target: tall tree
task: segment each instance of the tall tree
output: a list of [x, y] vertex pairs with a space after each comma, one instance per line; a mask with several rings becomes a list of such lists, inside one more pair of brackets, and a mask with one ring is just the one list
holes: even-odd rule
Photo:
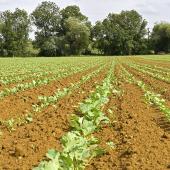
[[65, 38], [67, 50], [68, 54], [76, 55], [81, 54], [88, 48], [90, 35], [90, 31], [86, 24], [82, 22], [78, 19], [73, 17], [69, 17], [65, 22], [66, 33]]
[[36, 40], [34, 44], [40, 49], [40, 53], [41, 55], [50, 56], [63, 55], [80, 54], [86, 50], [89, 43], [90, 32], [88, 22], [88, 18], [81, 13], [79, 7], [75, 6], [69, 6], [64, 9], [61, 12], [59, 8], [54, 2], [50, 2], [46, 1], [40, 4], [33, 12], [31, 16], [34, 24], [37, 28], [35, 35]]
[[63, 34], [67, 33], [66, 32], [65, 23], [66, 20], [70, 18], [70, 17], [75, 18], [79, 20], [81, 21], [79, 22], [86, 24], [87, 28], [88, 26], [90, 30], [91, 28], [91, 23], [92, 22], [88, 21], [88, 17], [87, 17], [83, 14], [81, 12], [79, 7], [75, 5], [70, 5], [72, 6], [67, 6], [67, 7], [61, 10], [62, 19], [61, 26], [62, 24]]
[[153, 29], [152, 36], [151, 34], [151, 39], [153, 47], [153, 48], [157, 54], [159, 52], [163, 52], [167, 53], [170, 52], [170, 23], [158, 23], [160, 24], [156, 24]]
[[3, 39], [2, 32], [3, 24], [1, 18], [0, 20], [0, 56], [4, 55], [3, 54]]
[[58, 51], [57, 42], [57, 37], [59, 37], [61, 33], [61, 19], [60, 10], [58, 6], [53, 2], [48, 1], [44, 1], [35, 9], [31, 15], [33, 17], [31, 17], [35, 26], [37, 27], [37, 31], [35, 33], [35, 37], [36, 39], [35, 44], [40, 50], [40, 54], [43, 55], [60, 55], [60, 51]]
[[62, 27], [62, 32], [64, 36], [64, 46], [63, 48], [65, 52], [65, 55], [69, 55], [85, 53], [85, 51], [87, 51], [90, 41], [90, 36], [91, 30], [90, 32], [91, 27], [91, 23], [88, 21], [88, 17], [82, 14], [79, 7], [75, 5], [71, 5], [73, 6], [68, 6], [62, 10], [61, 9], [62, 21], [61, 23]]
[[103, 53], [111, 55], [115, 54], [118, 55], [127, 55], [131, 54], [136, 53], [139, 51], [138, 47], [144, 42], [146, 31], [145, 26], [146, 28], [146, 21], [142, 19], [142, 16], [132, 9], [131, 11], [123, 11], [119, 14], [109, 14], [107, 18], [102, 21], [104, 22], [97, 22], [93, 29], [93, 31], [94, 39], [98, 47]]
[[107, 52], [108, 40], [106, 40], [106, 39], [105, 35], [106, 37], [104, 25], [102, 22], [98, 21], [97, 21], [95, 25], [92, 29], [92, 38], [93, 36], [92, 41], [94, 42], [93, 44], [93, 48], [95, 48], [99, 50], [101, 54], [102, 53], [106, 53]]
[[84, 21], [87, 22], [88, 20], [88, 18], [84, 15], [82, 14], [79, 7], [75, 5], [71, 5], [73, 6], [68, 6], [62, 10], [61, 11], [62, 17], [64, 20], [70, 18], [68, 17], [73, 17], [79, 19], [80, 21]]
[[21, 56], [25, 55], [25, 48], [26, 50], [29, 35], [30, 21], [27, 13], [25, 10], [21, 10], [17, 8], [14, 12], [6, 11], [2, 13], [1, 12], [0, 20], [2, 21], [1, 32], [1, 37], [3, 40], [3, 51], [4, 55], [11, 56]]

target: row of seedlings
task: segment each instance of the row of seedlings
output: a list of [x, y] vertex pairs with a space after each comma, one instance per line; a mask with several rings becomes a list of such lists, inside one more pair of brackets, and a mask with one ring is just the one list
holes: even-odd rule
[[88, 65], [84, 65], [84, 67], [80, 66], [82, 67], [72, 67], [71, 70], [65, 69], [67, 70], [58, 70], [57, 74], [51, 77], [44, 77], [37, 79], [33, 80], [30, 82], [18, 84], [14, 87], [10, 88], [5, 88], [4, 90], [0, 91], [0, 99], [2, 99], [7, 96], [18, 93], [19, 92], [34, 88], [42, 85], [46, 85], [53, 81], [54, 81], [60, 78], [64, 78], [68, 76], [72, 76], [71, 75], [85, 70], [91, 68], [91, 64], [90, 66]]
[[33, 117], [37, 112], [41, 112], [44, 109], [50, 105], [53, 105], [55, 108], [55, 105], [58, 101], [59, 100], [65, 96], [70, 94], [75, 90], [81, 86], [79, 85], [81, 85], [98, 74], [105, 66], [106, 65], [102, 66], [96, 70], [87, 75], [82, 77], [78, 82], [74, 84], [72, 83], [69, 88], [57, 89], [57, 91], [53, 94], [55, 95], [49, 96], [40, 96], [38, 97], [39, 101], [38, 104], [36, 104], [32, 105], [32, 111], [28, 113], [27, 113], [21, 117], [13, 118], [6, 120], [0, 120], [0, 124], [7, 128], [10, 131], [14, 131], [16, 126], [20, 126], [24, 124], [30, 123], [33, 121]]
[[122, 66], [123, 73], [122, 75], [126, 81], [128, 78], [128, 82], [133, 83], [137, 85], [141, 88], [144, 93], [144, 95], [146, 99], [149, 103], [149, 104], [154, 105], [159, 108], [160, 111], [164, 113], [168, 121], [170, 121], [170, 109], [166, 104], [166, 100], [161, 97], [161, 94], [158, 94], [150, 90], [149, 86], [146, 85], [143, 81], [135, 79], [135, 77], [131, 74], [123, 67]]
[[151, 75], [150, 76], [162, 81], [167, 82], [165, 83], [170, 83], [170, 77], [164, 76], [158, 73], [149, 71], [145, 69], [141, 66], [139, 66], [135, 64], [130, 64], [130, 67], [134, 68], [136, 70], [145, 74]]
[[72, 130], [66, 134], [61, 138], [61, 142], [63, 149], [61, 152], [54, 150], [49, 150], [46, 156], [50, 160], [41, 162], [38, 167], [34, 168], [34, 170], [61, 170], [65, 169], [72, 170], [79, 170], [84, 169], [90, 160], [95, 157], [104, 153], [104, 150], [98, 146], [99, 140], [93, 137], [93, 133], [99, 129], [102, 123], [100, 122], [109, 123], [109, 120], [102, 111], [104, 106], [109, 100], [109, 94], [111, 93], [112, 85], [112, 71], [114, 66], [114, 62], [107, 76], [104, 80], [102, 84], [97, 86], [95, 92], [92, 93], [88, 99], [81, 103], [79, 107], [80, 115], [73, 114], [71, 117], [70, 124]]

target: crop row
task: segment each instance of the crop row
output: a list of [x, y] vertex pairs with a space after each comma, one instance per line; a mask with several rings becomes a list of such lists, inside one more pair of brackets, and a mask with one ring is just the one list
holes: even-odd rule
[[32, 111], [31, 111], [23, 116], [21, 117], [17, 117], [16, 119], [12, 118], [8, 120], [3, 121], [2, 119], [0, 122], [0, 124], [6, 127], [7, 127], [8, 130], [11, 131], [15, 130], [15, 126], [19, 126], [25, 124], [25, 123], [29, 123], [33, 121], [33, 116], [36, 112], [40, 112], [41, 111], [50, 105], [56, 106], [55, 105], [59, 99], [60, 99], [67, 95], [71, 94], [74, 90], [78, 88], [87, 81], [89, 80], [98, 74], [105, 66], [106, 65], [102, 66], [96, 70], [87, 75], [83, 76], [79, 81], [74, 84], [72, 83], [69, 87], [61, 89], [57, 89], [57, 90], [53, 95], [49, 96], [38, 96], [39, 102], [38, 100], [37, 104], [32, 105]]
[[38, 96], [39, 101], [37, 105], [33, 105], [33, 110], [37, 112], [41, 111], [41, 110], [50, 105], [51, 105], [55, 104], [58, 100], [59, 99], [64, 96], [71, 93], [71, 92], [80, 87], [80, 85], [84, 84], [87, 81], [98, 74], [105, 66], [101, 66], [101, 67], [87, 75], [82, 77], [78, 83], [77, 81], [74, 85], [73, 82], [69, 87], [61, 89], [57, 89], [57, 91], [53, 94], [55, 95], [49, 96]]
[[17, 83], [22, 81], [25, 80], [29, 79], [34, 78], [34, 79], [39, 78], [46, 76], [54, 75], [58, 73], [60, 71], [62, 71], [66, 69], [67, 71], [69, 68], [76, 67], [81, 67], [84, 65], [72, 64], [68, 63], [70, 64], [64, 64], [60, 66], [56, 67], [51, 70], [53, 68], [48, 69], [47, 70], [49, 71], [42, 70], [34, 72], [36, 71], [34, 70], [30, 71], [30, 73], [20, 75], [12, 76], [8, 77], [10, 76], [4, 76], [0, 78], [0, 83], [6, 85], [13, 83]]
[[104, 150], [98, 146], [99, 141], [96, 137], [95, 139], [92, 134], [100, 128], [101, 122], [109, 123], [109, 118], [105, 116], [105, 115], [102, 111], [103, 106], [110, 100], [108, 98], [112, 88], [111, 81], [112, 83], [112, 73], [114, 65], [112, 65], [110, 70], [107, 76], [104, 80], [102, 85], [96, 87], [96, 90], [90, 96], [90, 97], [80, 104], [79, 109], [81, 115], [79, 116], [75, 114], [71, 115], [70, 125], [72, 130], [64, 135], [61, 139], [63, 150], [60, 152], [53, 149], [49, 150], [46, 156], [51, 160], [47, 161], [42, 161], [38, 167], [33, 170], [42, 170], [53, 169], [57, 170], [66, 169], [72, 170], [79, 169], [84, 169], [88, 162], [95, 156], [103, 154]]
[[65, 70], [61, 69], [63, 70], [58, 70], [58, 73], [56, 74], [51, 77], [43, 77], [33, 80], [30, 82], [22, 83], [18, 84], [14, 87], [11, 88], [7, 88], [1, 91], [0, 94], [0, 99], [4, 99], [3, 98], [12, 94], [15, 94], [21, 91], [28, 90], [26, 89], [31, 89], [37, 87], [41, 85], [46, 85], [53, 81], [57, 80], [57, 79], [66, 77], [71, 75], [82, 71], [87, 69], [91, 68], [91, 65], [88, 64], [80, 67], [71, 67], [70, 71], [69, 69]]
[[[5, 76], [1, 76], [0, 79], [0, 83], [6, 85], [8, 84], [20, 82], [27, 79], [34, 78], [38, 78], [44, 76], [50, 75], [57, 74], [59, 70], [62, 70], [74, 67], [82, 67], [84, 63], [80, 64], [82, 63], [65, 63], [67, 64], [58, 65], [60, 66], [55, 65], [55, 66], [50, 65], [49, 69], [47, 66], [45, 69], [40, 68], [42, 69], [40, 69], [36, 68], [36, 70], [34, 69], [30, 69], [28, 74], [28, 72], [23, 74], [18, 74], [14, 76], [15, 75]], [[5, 68], [4, 71], [5, 73]]]
[[163, 70], [163, 68], [161, 67], [154, 66], [146, 64], [138, 64], [134, 63], [134, 65], [136, 65], [138, 67], [147, 71], [149, 71], [153, 73], [162, 74], [160, 75], [170, 76], [170, 72], [169, 74], [170, 70], [170, 69], [166, 68], [168, 69], [164, 68], [167, 70]]
[[148, 104], [154, 105], [159, 108], [159, 110], [165, 114], [166, 118], [170, 121], [170, 109], [167, 105], [166, 107], [166, 100], [161, 97], [161, 95], [154, 92], [150, 90], [147, 89], [150, 89], [145, 83], [140, 80], [138, 80], [123, 67], [122, 66], [123, 73], [122, 75], [125, 80], [128, 80], [128, 82], [133, 83], [139, 86], [144, 93], [145, 99], [150, 103]]
[[141, 66], [134, 64], [130, 64], [130, 67], [134, 68], [136, 70], [145, 74], [147, 74], [157, 79], [165, 82], [170, 83], [170, 77], [164, 76], [158, 73], [149, 71], [145, 69]]
[[7, 77], [13, 77], [21, 75], [30, 74], [31, 74], [44, 71], [51, 72], [52, 72], [57, 68], [60, 66], [64, 65], [69, 64], [81, 65], [85, 63], [92, 64], [97, 63], [95, 64], [100, 64], [101, 62], [105, 62], [105, 61], [98, 58], [95, 58], [90, 60], [82, 58], [67, 58], [67, 60], [64, 59], [66, 58], [58, 58], [57, 60], [53, 58], [49, 58], [48, 60], [44, 58], [38, 58], [33, 60], [31, 59], [0, 59], [0, 78]]
[[7, 85], [13, 83], [17, 83], [27, 79], [33, 78], [37, 78], [46, 76], [50, 74], [51, 73], [44, 71], [39, 72], [41, 73], [26, 74], [25, 74], [21, 76], [9, 77], [11, 78], [7, 77], [4, 77], [0, 78], [0, 83], [4, 85]]

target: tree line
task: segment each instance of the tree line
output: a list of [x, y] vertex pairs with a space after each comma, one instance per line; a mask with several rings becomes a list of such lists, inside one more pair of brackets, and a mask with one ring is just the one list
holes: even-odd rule
[[[29, 15], [25, 10], [17, 9], [13, 12], [8, 10], [0, 13], [0, 56], [32, 56], [36, 55], [41, 56], [57, 56], [80, 55], [89, 55], [93, 54], [100, 55], [131, 55], [144, 54], [159, 53], [161, 52], [166, 53], [170, 52], [170, 23], [160, 23], [155, 25], [151, 33], [147, 29], [147, 22], [136, 10], [124, 11], [118, 14], [111, 13], [102, 21], [98, 21], [93, 26], [86, 16], [81, 12], [79, 7], [75, 5], [60, 9], [54, 2], [44, 1], [36, 7], [36, 9]], [[35, 33], [35, 40], [29, 39], [29, 35], [33, 28], [36, 28]]]

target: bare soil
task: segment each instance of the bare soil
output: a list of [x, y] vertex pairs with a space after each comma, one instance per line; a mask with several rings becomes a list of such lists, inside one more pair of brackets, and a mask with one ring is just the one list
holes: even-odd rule
[[61, 89], [65, 87], [69, 87], [71, 83], [75, 83], [79, 81], [81, 78], [81, 77], [86, 75], [97, 69], [97, 67], [93, 67], [95, 68], [91, 68], [85, 71], [80, 72], [64, 78], [51, 82], [50, 84], [39, 86], [35, 88], [27, 90], [22, 92], [18, 92], [17, 94], [8, 96], [1, 100], [0, 101], [0, 108], [1, 112], [0, 117], [1, 120], [5, 120], [21, 116], [28, 113], [32, 111], [32, 105], [39, 103], [38, 96], [49, 96], [54, 94], [57, 90], [57, 89]]
[[[170, 169], [170, 124], [166, 119], [164, 115], [160, 112], [158, 108], [148, 104], [145, 100], [143, 91], [137, 85], [126, 83], [120, 75], [122, 71], [120, 65], [118, 64], [115, 69], [115, 75], [117, 79], [117, 84], [113, 84], [115, 88], [122, 90], [120, 95], [112, 93], [109, 97], [109, 101], [105, 106], [103, 111], [111, 119], [111, 124], [102, 124], [102, 128], [93, 135], [100, 140], [100, 146], [105, 149], [106, 153], [98, 158], [91, 159], [85, 170], [166, 170]], [[41, 160], [45, 159], [45, 155], [49, 149], [53, 149], [62, 150], [60, 139], [64, 134], [70, 131], [69, 122], [71, 114], [78, 112], [77, 105], [88, 97], [91, 92], [95, 90], [96, 85], [101, 83], [106, 76], [108, 71], [109, 65], [104, 69], [98, 74], [98, 75], [89, 80], [69, 95], [65, 96], [56, 103], [56, 106], [50, 106], [45, 109], [33, 117], [33, 122], [16, 127], [15, 131], [10, 132], [0, 124], [0, 129], [4, 133], [0, 137], [0, 170], [31, 170], [33, 167], [38, 165]], [[38, 102], [37, 97], [41, 95], [50, 96], [59, 88], [68, 87], [72, 83], [78, 82], [82, 76], [84, 76], [98, 68], [96, 67], [90, 69], [50, 83], [50, 84], [32, 89], [13, 95], [7, 97], [2, 101], [0, 101], [0, 109], [1, 111], [0, 118], [4, 120], [14, 117], [18, 117], [24, 114], [28, 111], [32, 109], [32, 104], [36, 104]], [[129, 67], [124, 62], [123, 66], [138, 79], [144, 81], [154, 91], [161, 94], [166, 99], [168, 104], [170, 103], [170, 88], [169, 84], [137, 71]], [[136, 62], [157, 63], [162, 63], [162, 67], [166, 65], [170, 68], [170, 64], [168, 63], [140, 59], [136, 59]], [[108, 142], [113, 142], [114, 146], [113, 148], [108, 145]], [[111, 109], [113, 113], [109, 113]]]
[[156, 119], [162, 114], [155, 108], [148, 106], [145, 102], [143, 96], [143, 92], [136, 86], [132, 84], [127, 84], [119, 77], [120, 73], [120, 68], [117, 67], [116, 74], [119, 79], [119, 86], [124, 92], [122, 97], [114, 97], [112, 96], [108, 106], [106, 107], [110, 108], [114, 106], [115, 122], [112, 126], [105, 126], [102, 130], [98, 132], [96, 136], [102, 141], [101, 145], [107, 149], [106, 142], [111, 141], [115, 142], [115, 149], [108, 149], [108, 153], [103, 156], [95, 159], [91, 161], [89, 166], [87, 166], [86, 170], [109, 170], [113, 169], [118, 170], [168, 170], [170, 167], [170, 134], [158, 125]]
[[[0, 166], [4, 170], [18, 170], [22, 169], [25, 170], [30, 169], [34, 166], [38, 165], [45, 155], [50, 148], [61, 150], [60, 139], [62, 135], [69, 131], [69, 124], [68, 122], [71, 114], [75, 112], [77, 108], [74, 106], [76, 106], [89, 95], [91, 91], [95, 89], [96, 83], [100, 83], [106, 75], [107, 71], [106, 70], [84, 84], [72, 94], [61, 99], [57, 104], [57, 108], [51, 106], [35, 117], [32, 123], [19, 127], [15, 131], [11, 133], [7, 131], [5, 131], [2, 137], [0, 144]], [[79, 75], [74, 76], [74, 80], [78, 79]], [[65, 82], [62, 83], [66, 84]]]

